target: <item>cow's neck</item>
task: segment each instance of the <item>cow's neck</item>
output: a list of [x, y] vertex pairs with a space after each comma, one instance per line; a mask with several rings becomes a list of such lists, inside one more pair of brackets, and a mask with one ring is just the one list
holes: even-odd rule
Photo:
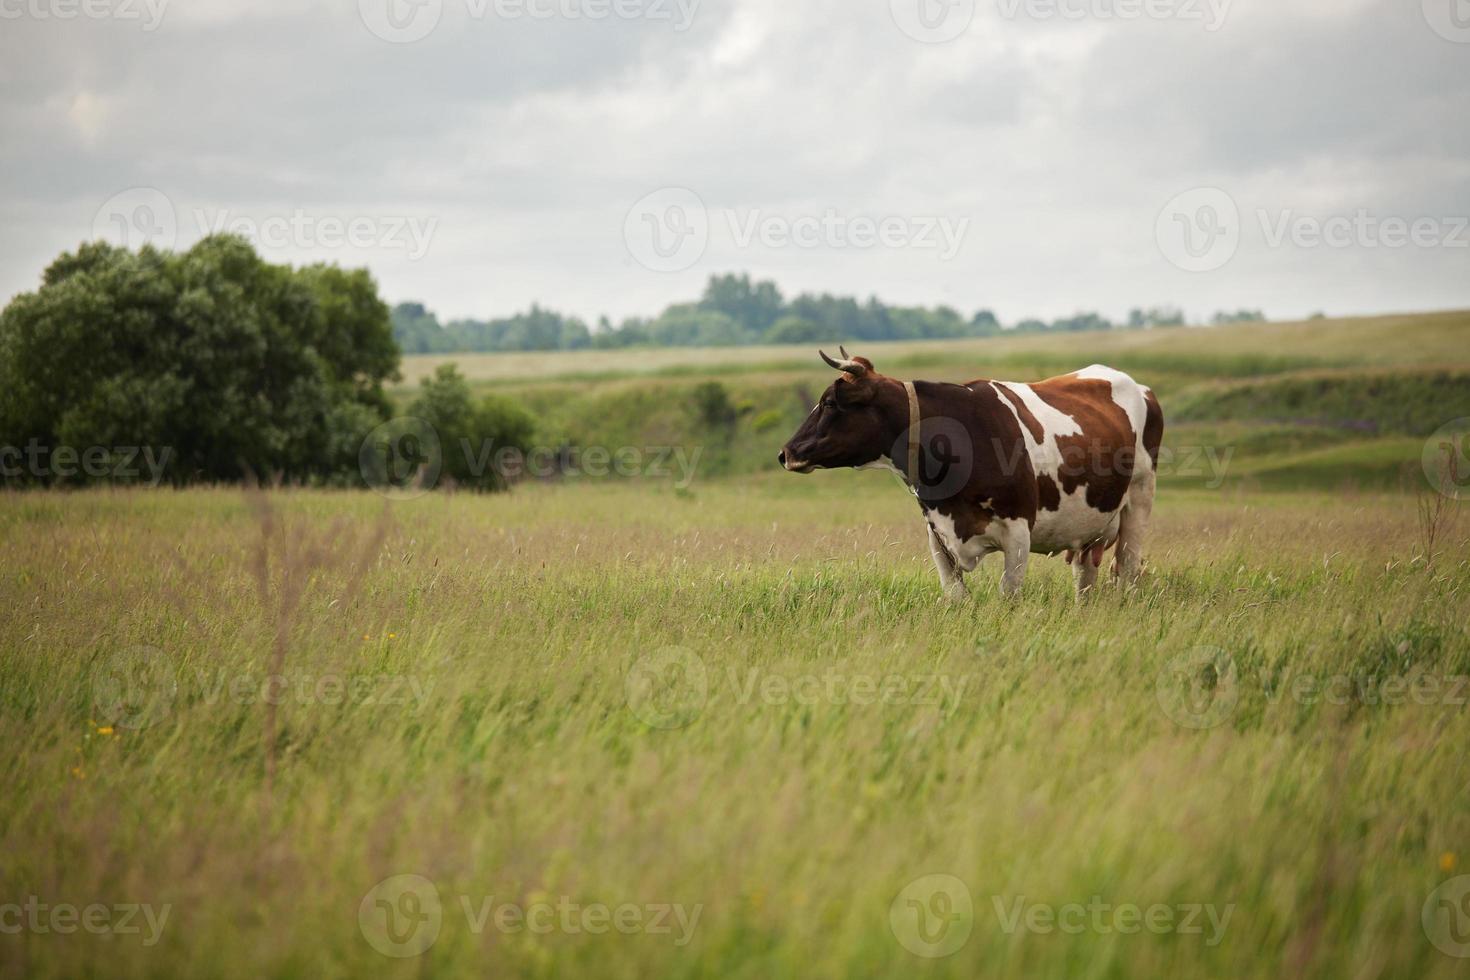
[[[879, 397], [879, 407], [885, 421], [886, 436], [883, 457], [914, 488], [916, 476], [909, 469], [909, 437], [911, 418], [910, 403], [905, 384], [889, 378], [892, 383], [883, 385]], [[958, 385], [938, 385], [926, 382], [915, 382], [921, 419], [944, 417], [954, 419], [975, 417], [977, 396], [971, 388]], [[950, 505], [958, 502], [960, 494], [949, 495], [942, 499], [934, 499], [916, 493], [924, 509], [939, 505]], [[920, 465], [928, 465], [930, 461], [921, 446]]]

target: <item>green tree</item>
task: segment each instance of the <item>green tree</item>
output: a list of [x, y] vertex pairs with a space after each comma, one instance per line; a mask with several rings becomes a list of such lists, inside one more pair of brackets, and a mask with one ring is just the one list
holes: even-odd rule
[[467, 381], [453, 363], [438, 366], [433, 377], [422, 379], [420, 392], [408, 409], [408, 414], [425, 420], [432, 425], [438, 437], [442, 458], [441, 479], [448, 477], [456, 484], [482, 490], [494, 491], [506, 489], [531, 445], [535, 427], [535, 419], [515, 402], [490, 394], [476, 402]]
[[239, 480], [245, 468], [302, 481], [328, 476], [334, 466], [332, 426], [345, 424], [339, 406], [349, 402], [380, 418], [387, 412], [381, 383], [397, 375], [398, 353], [391, 336], [388, 315], [368, 274], [320, 266], [297, 270], [264, 262], [243, 238], [221, 234], [205, 238], [183, 254], [144, 248], [138, 253], [97, 241], [58, 258], [44, 273], [40, 290], [17, 297], [0, 315], [0, 445], [119, 449], [145, 445], [170, 452], [165, 477], [174, 482]]

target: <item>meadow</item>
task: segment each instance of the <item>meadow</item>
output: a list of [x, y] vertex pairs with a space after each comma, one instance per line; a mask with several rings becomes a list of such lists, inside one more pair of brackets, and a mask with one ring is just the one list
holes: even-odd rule
[[[0, 976], [590, 976], [1463, 977], [1470, 954], [1470, 684], [1470, 525], [1451, 504], [1431, 545], [1419, 515], [1430, 495], [1417, 466], [1429, 432], [1466, 414], [1466, 313], [1431, 316], [864, 350], [894, 375], [1025, 377], [1050, 365], [1106, 360], [1159, 387], [1175, 451], [1208, 447], [1230, 462], [1219, 473], [1165, 473], [1139, 588], [1107, 588], [1079, 604], [1060, 560], [1035, 559], [1021, 599], [1000, 600], [991, 558], [959, 607], [942, 601], [914, 502], [886, 473], [771, 473], [790, 416], [829, 373], [793, 349], [548, 356], [507, 368], [491, 358], [463, 362], [475, 384], [541, 406], [546, 440], [627, 447], [712, 443], [695, 478], [533, 480], [499, 496], [440, 491], [396, 500], [363, 490], [205, 488], [0, 493], [0, 605], [0, 738]], [[725, 386], [734, 416], [701, 417], [687, 391], [715, 380]], [[404, 396], [432, 364], [407, 363]]]

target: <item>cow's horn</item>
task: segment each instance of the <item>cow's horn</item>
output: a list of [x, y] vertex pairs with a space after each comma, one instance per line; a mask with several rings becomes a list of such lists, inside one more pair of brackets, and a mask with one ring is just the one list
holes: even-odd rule
[[833, 359], [823, 351], [819, 350], [819, 354], [828, 365], [837, 370], [849, 373], [856, 377], [861, 377], [867, 372], [865, 365], [849, 358], [844, 347], [839, 348], [844, 360], [838, 361]]

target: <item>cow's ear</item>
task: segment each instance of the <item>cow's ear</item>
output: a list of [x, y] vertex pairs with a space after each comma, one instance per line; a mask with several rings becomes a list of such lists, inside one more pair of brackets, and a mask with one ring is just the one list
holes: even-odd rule
[[863, 356], [856, 356], [851, 359], [856, 363], [863, 365], [869, 374], [875, 373], [874, 366], [870, 359]]
[[850, 407], [864, 404], [872, 400], [877, 387], [870, 376], [866, 375], [855, 379], [849, 375], [843, 375], [833, 386], [834, 395], [843, 407]]

